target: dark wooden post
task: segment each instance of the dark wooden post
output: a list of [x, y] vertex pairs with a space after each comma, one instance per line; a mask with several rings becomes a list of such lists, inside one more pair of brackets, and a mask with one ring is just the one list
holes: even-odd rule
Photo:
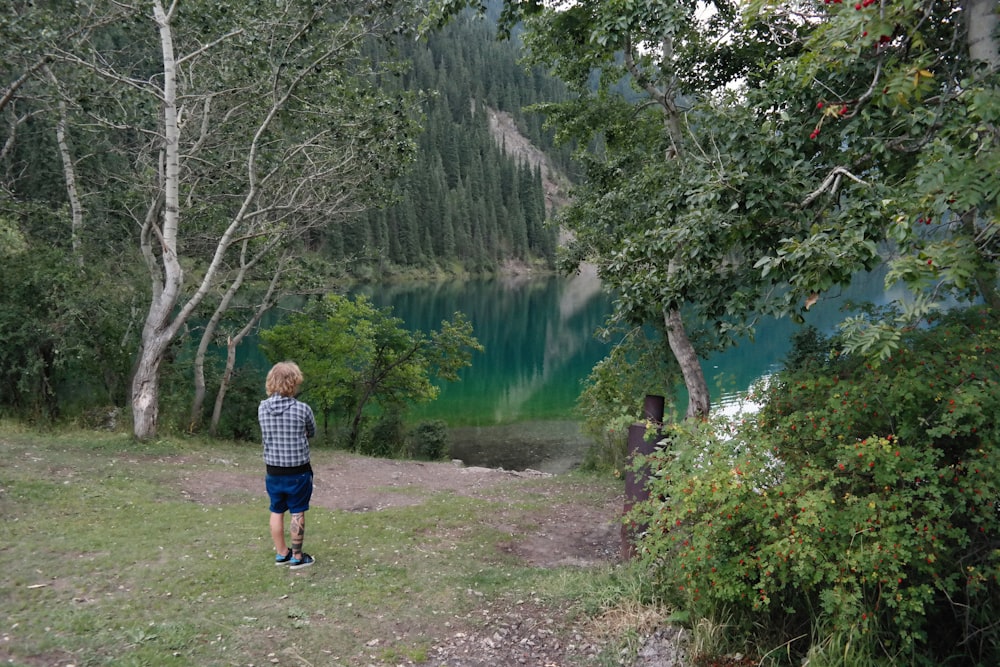
[[[647, 486], [649, 471], [644, 467], [637, 471], [633, 470], [632, 463], [636, 454], [647, 455], [655, 451], [659, 438], [647, 439], [647, 431], [649, 427], [655, 428], [659, 437], [664, 414], [664, 397], [651, 395], [646, 395], [644, 402], [644, 412], [647, 422], [630, 424], [628, 435], [627, 466], [625, 478], [625, 503], [623, 513], [628, 513], [636, 503], [648, 500], [649, 494]], [[634, 537], [643, 531], [646, 527], [629, 523], [622, 526], [622, 559], [629, 560], [635, 556]]]

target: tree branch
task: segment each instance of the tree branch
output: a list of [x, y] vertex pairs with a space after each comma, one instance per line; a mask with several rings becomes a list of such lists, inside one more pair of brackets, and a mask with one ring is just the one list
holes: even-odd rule
[[845, 176], [858, 183], [864, 185], [869, 185], [867, 182], [854, 175], [844, 167], [837, 166], [829, 173], [821, 185], [816, 190], [806, 197], [800, 205], [800, 208], [806, 208], [825, 192], [835, 193], [838, 188], [842, 177]]
[[[243, 34], [244, 31], [240, 28], [220, 37], [190, 53], [177, 59], [175, 64], [180, 65], [188, 60], [196, 57], [229, 38], [238, 35]], [[173, 11], [173, 6], [171, 9], [171, 15]]]
[[6, 107], [13, 98], [18, 89], [39, 69], [47, 65], [51, 60], [51, 56], [45, 56], [31, 66], [19, 77], [5, 89], [2, 97], [0, 97], [0, 112]]

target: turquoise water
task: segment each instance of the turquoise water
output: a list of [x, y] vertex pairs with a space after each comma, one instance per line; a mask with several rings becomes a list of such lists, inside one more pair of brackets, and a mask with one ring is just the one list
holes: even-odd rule
[[[561, 472], [579, 463], [589, 443], [581, 434], [574, 404], [593, 366], [607, 354], [610, 347], [593, 336], [612, 311], [612, 301], [592, 272], [571, 277], [545, 276], [371, 286], [361, 289], [378, 307], [390, 307], [409, 329], [425, 331], [437, 329], [458, 310], [466, 315], [485, 351], [474, 355], [472, 366], [462, 370], [459, 383], [442, 383], [440, 397], [432, 403], [414, 407], [408, 416], [413, 420], [442, 419], [448, 424], [453, 456], [473, 465]], [[755, 339], [701, 361], [711, 390], [714, 410], [733, 412], [752, 383], [778, 369], [790, 348], [790, 338], [798, 326], [788, 320], [765, 319], [759, 323]], [[881, 275], [860, 276], [852, 287], [842, 293], [826, 294], [805, 316], [807, 322], [828, 334], [844, 316], [842, 309], [850, 301], [870, 300], [883, 304], [893, 295], [885, 294]], [[679, 387], [675, 402], [681, 413], [687, 405], [683, 387]], [[245, 362], [255, 363], [256, 347], [248, 340]]]
[[[417, 407], [413, 414], [421, 419], [442, 419], [452, 426], [491, 426], [541, 420], [575, 420], [574, 406], [582, 385], [595, 363], [606, 355], [610, 346], [595, 339], [594, 333], [612, 311], [612, 300], [592, 273], [568, 277], [549, 276], [532, 278], [465, 281], [366, 288], [365, 293], [379, 307], [388, 307], [411, 328], [425, 331], [437, 328], [457, 310], [467, 314], [485, 351], [474, 356], [472, 367], [463, 370], [460, 382], [442, 384], [440, 397], [434, 403]], [[778, 369], [790, 349], [790, 338], [799, 326], [788, 320], [767, 319], [760, 322], [755, 338], [701, 361], [715, 404], [730, 404], [757, 379]], [[808, 323], [827, 333], [845, 316], [841, 309], [850, 301], [871, 300], [886, 301], [881, 275], [860, 276], [855, 285], [842, 293], [826, 295], [805, 316]], [[681, 389], [678, 400], [686, 400]]]
[[609, 347], [592, 335], [611, 311], [611, 302], [594, 277], [481, 280], [371, 288], [365, 292], [378, 307], [389, 306], [411, 329], [427, 331], [436, 328], [458, 310], [468, 317], [485, 352], [474, 354], [471, 367], [462, 370], [459, 383], [442, 383], [440, 397], [435, 402], [415, 408], [414, 415], [426, 419], [443, 419], [453, 426], [479, 426], [518, 423], [524, 421], [573, 419], [573, 407], [582, 383], [595, 363], [607, 354]]

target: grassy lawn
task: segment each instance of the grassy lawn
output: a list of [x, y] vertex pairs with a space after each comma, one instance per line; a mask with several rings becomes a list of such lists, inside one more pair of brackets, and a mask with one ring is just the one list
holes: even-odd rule
[[[433, 494], [422, 504], [373, 512], [346, 512], [313, 507], [307, 517], [307, 550], [318, 558], [317, 565], [297, 572], [274, 566], [259, 452], [257, 446], [181, 439], [139, 444], [122, 435], [83, 432], [39, 434], [0, 423], [0, 450], [5, 464], [0, 472], [0, 662], [18, 665], [356, 665], [421, 663], [436, 638], [448, 633], [485, 599], [526, 597], [574, 614], [599, 614], [619, 596], [621, 567], [531, 568], [497, 547], [506, 538], [485, 519], [498, 510], [494, 501], [445, 493]], [[259, 495], [236, 489], [207, 501], [199, 500], [196, 477], [216, 468], [261, 479]], [[612, 491], [614, 481], [594, 479], [590, 492]], [[313, 450], [314, 465], [333, 453]], [[532, 511], [537, 500], [527, 493], [522, 503]]]

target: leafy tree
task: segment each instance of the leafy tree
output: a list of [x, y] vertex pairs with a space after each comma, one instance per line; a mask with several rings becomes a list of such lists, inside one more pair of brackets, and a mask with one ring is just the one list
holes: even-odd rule
[[[194, 315], [210, 311], [204, 338], [211, 341], [222, 315], [247, 284], [271, 279], [281, 256], [304, 256], [316, 230], [368, 207], [410, 154], [412, 122], [407, 94], [381, 92], [374, 83], [378, 67], [360, 53], [366, 40], [405, 25], [408, 2], [292, 2], [276, 6], [191, 1], [165, 6], [158, 0], [136, 7], [91, 0], [67, 12], [68, 33], [41, 28], [29, 35], [12, 28], [21, 43], [38, 37], [23, 65], [24, 81], [44, 81], [59, 112], [55, 131], [75, 239], [85, 213], [74, 185], [96, 180], [79, 177], [81, 164], [72, 157], [70, 137], [84, 127], [96, 127], [117, 153], [130, 156], [106, 175], [124, 195], [115, 213], [132, 220], [149, 280], [149, 300], [134, 369], [131, 401], [134, 433], [139, 439], [155, 436], [158, 418], [160, 370], [168, 350]], [[6, 91], [2, 102], [14, 110], [32, 101], [30, 87], [19, 78]], [[44, 3], [19, 6], [18, 20], [29, 26], [43, 25]], [[201, 364], [196, 364], [196, 390], [202, 394]], [[87, 19], [74, 29], [74, 12]]]
[[310, 303], [305, 312], [293, 315], [288, 322], [261, 332], [262, 348], [269, 360], [293, 359], [300, 365], [306, 378], [303, 393], [327, 419], [333, 414], [345, 417], [348, 425], [347, 444], [353, 449], [359, 445], [364, 418], [373, 407], [386, 412], [410, 404], [433, 400], [440, 392], [433, 380], [457, 381], [459, 370], [471, 364], [471, 354], [483, 349], [473, 334], [471, 325], [460, 312], [449, 321], [443, 321], [440, 329], [429, 333], [408, 331], [389, 309], [377, 309], [363, 295], [353, 299], [331, 294], [321, 300]]
[[0, 350], [0, 404], [32, 420], [45, 421], [60, 417], [68, 404], [82, 407], [119, 405], [125, 398], [134, 332], [128, 331], [129, 319], [127, 313], [136, 296], [133, 292], [109, 287], [97, 290], [92, 287], [100, 278], [79, 269], [70, 250], [33, 248], [5, 256], [0, 274], [0, 337], [4, 342]]
[[[766, 270], [796, 265], [832, 242], [849, 253], [862, 236], [852, 233], [868, 228], [864, 236], [888, 240], [891, 251], [888, 283], [904, 282], [920, 296], [903, 305], [899, 318], [879, 321], [853, 320], [846, 324], [853, 337], [848, 348], [887, 357], [898, 343], [899, 330], [951, 300], [982, 300], [998, 309], [1000, 177], [997, 123], [1000, 106], [998, 4], [995, 0], [976, 0], [957, 6], [950, 2], [886, 3], [868, 1], [857, 3], [803, 4], [793, 6], [812, 28], [798, 39], [803, 55], [782, 70], [813, 96], [795, 106], [812, 110], [812, 120], [803, 125], [830, 175], [807, 199], [830, 212], [835, 207], [855, 213], [837, 218], [843, 225], [831, 235], [826, 225], [784, 242], [759, 264]], [[766, 17], [787, 15], [788, 7], [762, 2], [750, 9]], [[837, 189], [850, 178], [861, 185], [847, 195]]]
[[[664, 312], [668, 334], [685, 334], [682, 320], [707, 323], [717, 346], [752, 331], [755, 317], [764, 312], [796, 318], [820, 298], [891, 256], [890, 281], [903, 280], [922, 293], [895, 322], [848, 321], [849, 349], [888, 355], [899, 338], [898, 330], [953, 297], [998, 303], [997, 144], [997, 1], [977, 0], [957, 8], [951, 3], [756, 2], [744, 11], [729, 3], [639, 2], [555, 2], [514, 0], [505, 3], [506, 28], [525, 19], [525, 42], [534, 61], [546, 63], [579, 94], [574, 102], [543, 107], [560, 133], [601, 149], [580, 155], [587, 176], [561, 223], [576, 232], [575, 252], [567, 257], [569, 267], [586, 258], [599, 263], [602, 277], [620, 293], [619, 305], [624, 316], [643, 322]], [[692, 343], [682, 340], [672, 343], [692, 396], [688, 414], [707, 413], [707, 395]], [[435, 4], [445, 12], [476, 2], [444, 0]]]
[[442, 420], [423, 421], [413, 428], [409, 436], [410, 443], [409, 452], [414, 457], [427, 460], [438, 460], [444, 457], [448, 451], [448, 431], [446, 422]]
[[[705, 19], [696, 4], [651, 2], [505, 2], [506, 26], [525, 18], [524, 40], [532, 61], [549, 66], [578, 96], [569, 103], [540, 105], [561, 138], [598, 151], [582, 148], [577, 156], [584, 166], [584, 179], [559, 222], [574, 233], [562, 265], [569, 270], [584, 260], [597, 263], [603, 281], [616, 292], [619, 316], [629, 324], [656, 322], [665, 332], [689, 393], [688, 417], [709, 415], [709, 391], [698, 357], [716, 346], [729, 344], [752, 329], [757, 302], [772, 290], [776, 280], [753, 265], [796, 220], [760, 221], [787, 201], [787, 191], [777, 197], [759, 196], [754, 171], [741, 156], [750, 149], [762, 175], [787, 174], [791, 159], [778, 160], [772, 146], [778, 139], [760, 142], [762, 117], [719, 90], [722, 85], [753, 74], [751, 67], [757, 60], [783, 57], [782, 47], [752, 38], [757, 27], [738, 28], [735, 6], [714, 2], [715, 15]], [[691, 329], [690, 322], [706, 322], [714, 334], [714, 341]], [[446, 9], [467, 3], [442, 2]]]

